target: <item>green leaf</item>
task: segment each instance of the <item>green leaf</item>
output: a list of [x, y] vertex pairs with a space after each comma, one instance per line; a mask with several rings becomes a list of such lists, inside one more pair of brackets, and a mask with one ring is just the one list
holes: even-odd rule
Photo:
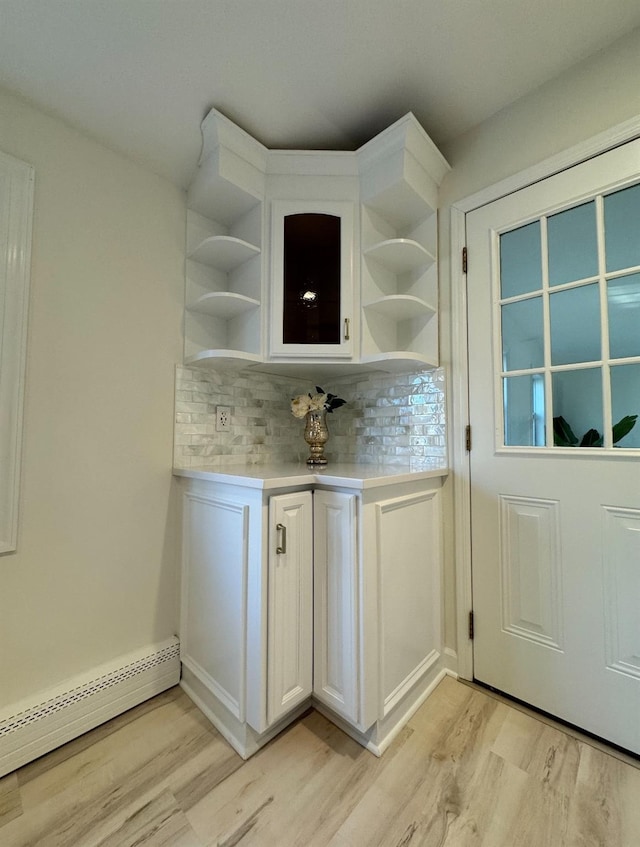
[[582, 447], [602, 447], [603, 441], [602, 437], [598, 431], [594, 429], [590, 429], [583, 436], [579, 446]]
[[578, 444], [578, 439], [563, 416], [553, 417], [554, 445], [556, 446], [571, 447]]
[[634, 427], [638, 417], [638, 415], [627, 415], [612, 427], [613, 444], [615, 444], [627, 435]]

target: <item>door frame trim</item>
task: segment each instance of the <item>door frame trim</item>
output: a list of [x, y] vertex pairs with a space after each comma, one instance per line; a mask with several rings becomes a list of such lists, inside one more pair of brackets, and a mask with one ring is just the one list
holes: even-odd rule
[[454, 554], [456, 606], [457, 671], [459, 676], [469, 680], [473, 679], [473, 645], [468, 632], [468, 614], [472, 609], [470, 456], [466, 449], [465, 429], [469, 420], [468, 383], [467, 304], [466, 274], [457, 260], [466, 244], [466, 215], [471, 211], [579, 164], [618, 146], [640, 138], [640, 114], [494, 184], [453, 202], [450, 209], [450, 251], [451, 341], [451, 463], [454, 480], [453, 504], [454, 514]]

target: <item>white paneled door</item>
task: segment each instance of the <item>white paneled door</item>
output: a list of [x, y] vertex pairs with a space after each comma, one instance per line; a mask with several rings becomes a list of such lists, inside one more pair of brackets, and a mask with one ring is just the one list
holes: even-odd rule
[[473, 437], [471, 457], [473, 602], [475, 618], [474, 675], [478, 680], [634, 752], [640, 754], [640, 418], [640, 213], [640, 142], [633, 142], [476, 210], [467, 216], [470, 411]]

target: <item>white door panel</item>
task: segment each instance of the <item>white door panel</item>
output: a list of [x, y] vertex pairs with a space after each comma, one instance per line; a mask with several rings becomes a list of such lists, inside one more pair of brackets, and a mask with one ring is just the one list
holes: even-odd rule
[[[479, 680], [640, 754], [640, 452], [637, 448], [640, 423], [614, 447], [619, 432], [612, 427], [622, 418], [640, 412], [640, 276], [640, 252], [625, 231], [635, 210], [621, 191], [640, 182], [640, 142], [634, 142], [484, 207], [467, 216], [470, 409], [474, 446], [471, 454], [473, 599], [475, 617], [474, 676]], [[604, 446], [564, 447], [555, 429], [561, 417], [584, 443], [599, 443], [585, 434], [592, 427]], [[529, 276], [525, 268], [527, 250], [534, 270]], [[635, 228], [640, 246], [640, 205]], [[521, 242], [511, 253], [507, 238]], [[514, 283], [504, 283], [512, 272]]]
[[309, 490], [295, 493], [272, 496], [269, 503], [269, 596], [267, 710], [268, 725], [272, 725], [311, 695], [312, 685], [313, 596], [312, 575], [313, 568], [312, 551], [312, 495]]

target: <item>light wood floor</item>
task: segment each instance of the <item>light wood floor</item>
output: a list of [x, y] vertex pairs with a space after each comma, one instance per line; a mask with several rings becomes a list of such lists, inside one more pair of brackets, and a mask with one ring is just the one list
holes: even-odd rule
[[640, 847], [640, 769], [467, 685], [446, 678], [381, 759], [374, 758], [314, 711], [309, 713], [246, 763], [239, 758], [177, 687], [0, 780], [0, 846], [77, 847], [161, 847], [235, 847], [419, 847]]

